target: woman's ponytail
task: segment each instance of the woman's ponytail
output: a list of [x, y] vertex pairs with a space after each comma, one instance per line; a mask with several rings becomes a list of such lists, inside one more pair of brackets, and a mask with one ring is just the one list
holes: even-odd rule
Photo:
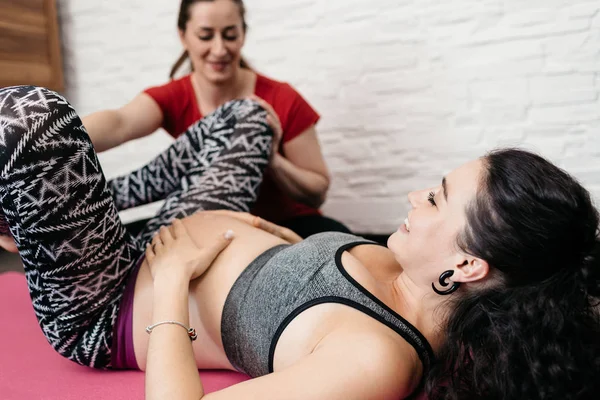
[[189, 58], [189, 54], [187, 50], [182, 53], [182, 54], [173, 66], [172, 66], [169, 77], [170, 79], [174, 79], [175, 76], [177, 72], [182, 66]]
[[427, 386], [431, 399], [517, 399], [540, 400], [588, 399], [597, 398], [600, 392], [600, 321], [597, 304], [600, 293], [600, 247], [598, 239], [599, 216], [588, 192], [573, 177], [540, 156], [518, 149], [505, 149], [490, 153], [482, 159], [483, 171], [476, 197], [466, 210], [466, 226], [457, 238], [457, 245], [464, 252], [485, 260], [494, 272], [485, 284], [469, 286], [457, 294], [447, 316], [447, 335], [438, 355], [439, 362], [433, 367]]
[[581, 267], [577, 276], [578, 281], [585, 292], [596, 302], [600, 302], [600, 240], [596, 239], [592, 249], [584, 258]]
[[432, 370], [428, 382], [429, 399], [523, 399], [533, 400], [560, 399], [593, 399], [600, 391], [600, 321], [588, 298], [574, 280], [559, 282], [558, 277], [534, 286], [525, 286], [509, 289], [489, 289], [465, 295], [457, 301], [449, 318], [446, 340], [438, 355], [438, 361]]

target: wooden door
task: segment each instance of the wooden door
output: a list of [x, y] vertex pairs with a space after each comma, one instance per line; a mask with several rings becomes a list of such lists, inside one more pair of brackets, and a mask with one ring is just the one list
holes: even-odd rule
[[43, 86], [59, 92], [64, 89], [58, 25], [55, 0], [0, 0], [0, 87], [16, 85], [32, 85]]

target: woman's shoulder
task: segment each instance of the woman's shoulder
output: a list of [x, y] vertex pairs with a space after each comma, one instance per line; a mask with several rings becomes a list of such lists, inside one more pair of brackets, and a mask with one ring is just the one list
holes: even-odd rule
[[175, 79], [173, 79], [167, 82], [147, 88], [147, 89], [143, 91], [147, 93], [151, 92], [166, 91], [170, 92], [187, 91], [191, 86], [190, 76], [189, 74], [182, 77]]
[[280, 101], [285, 100], [293, 101], [296, 96], [300, 96], [299, 92], [287, 82], [279, 81], [256, 72], [257, 76], [255, 94], [269, 102], [269, 99], [264, 97], [272, 97]]
[[277, 88], [285, 86], [289, 86], [291, 87], [288, 83], [277, 80], [276, 80], [258, 72], [254, 72], [256, 73], [256, 77], [257, 87], [259, 84], [269, 88]]
[[[413, 392], [419, 385], [423, 372], [423, 366], [414, 348], [407, 342], [388, 328], [365, 315], [355, 314], [353, 323], [345, 325], [321, 343], [322, 347], [330, 344], [334, 348], [344, 351], [348, 357], [356, 364], [356, 360], [361, 360], [359, 368], [364, 372], [376, 365], [377, 369], [376, 376], [384, 386], [388, 386], [388, 390], [398, 396], [401, 392], [403, 398]], [[365, 378], [370, 377], [366, 373]]]
[[187, 75], [180, 78], [172, 80], [161, 85], [148, 88], [143, 93], [151, 97], [159, 106], [163, 114], [163, 128], [175, 138], [188, 127], [192, 123], [200, 118], [199, 111], [195, 104], [195, 96], [193, 88], [191, 84], [190, 75]]

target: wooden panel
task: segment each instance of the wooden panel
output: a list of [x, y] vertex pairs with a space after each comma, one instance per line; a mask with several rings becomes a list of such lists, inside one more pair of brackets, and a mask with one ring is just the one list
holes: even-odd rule
[[59, 91], [63, 90], [62, 61], [60, 51], [59, 31], [58, 26], [55, 0], [0, 0], [0, 87], [19, 84], [27, 84], [43, 86]]
[[[53, 78], [53, 73], [50, 64], [7, 61], [0, 60], [0, 76], [2, 76], [3, 86], [7, 86], [27, 84], [33, 84], [37, 85], [37, 82], [51, 82]], [[38, 85], [42, 87], [46, 85]]]
[[49, 63], [50, 58], [49, 53], [48, 39], [45, 32], [35, 33], [19, 29], [15, 29], [11, 27], [7, 28], [0, 23], [0, 61], [25, 61], [35, 63]]

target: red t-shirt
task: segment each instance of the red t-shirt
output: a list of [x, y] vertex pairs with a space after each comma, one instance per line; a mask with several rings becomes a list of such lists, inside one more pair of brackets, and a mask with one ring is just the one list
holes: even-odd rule
[[[320, 117], [317, 113], [299, 93], [286, 83], [279, 82], [257, 74], [255, 94], [270, 104], [278, 115], [283, 130], [282, 143], [288, 142], [318, 122]], [[163, 114], [163, 128], [175, 138], [182, 134], [188, 127], [202, 118], [193, 87], [191, 81], [192, 76], [188, 75], [164, 85], [150, 88], [143, 91], [154, 99], [161, 109]], [[258, 199], [251, 213], [276, 223], [296, 216], [320, 214], [318, 210], [298, 202], [294, 200], [281, 190], [267, 168]], [[281, 146], [279, 151], [284, 155]]]

